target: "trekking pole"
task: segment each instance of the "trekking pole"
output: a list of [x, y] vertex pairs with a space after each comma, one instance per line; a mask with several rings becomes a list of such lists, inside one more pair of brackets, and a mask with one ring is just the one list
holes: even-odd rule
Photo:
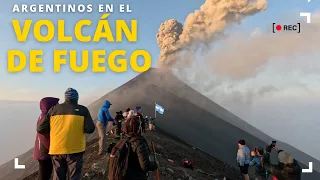
[[[151, 141], [152, 149], [154, 155], [154, 159], [157, 163], [157, 160], [155, 148], [153, 141]], [[160, 180], [159, 173], [159, 172], [158, 168], [159, 170], [159, 166], [156, 171], [156, 180]]]

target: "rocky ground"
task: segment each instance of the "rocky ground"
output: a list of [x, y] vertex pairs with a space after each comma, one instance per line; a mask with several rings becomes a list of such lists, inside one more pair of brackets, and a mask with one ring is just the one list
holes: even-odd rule
[[[202, 180], [213, 180], [217, 179], [220, 180], [224, 179], [237, 180], [242, 179], [242, 177], [238, 170], [233, 168], [218, 160], [194, 148], [189, 146], [182, 142], [159, 131], [148, 131], [145, 135], [148, 142], [154, 142], [158, 160], [160, 165], [159, 172], [161, 180], [189, 180], [193, 179]], [[83, 180], [106, 180], [108, 156], [98, 156], [98, 138], [93, 141], [88, 143], [84, 159]], [[185, 168], [181, 166], [181, 160], [185, 158], [193, 160], [195, 166], [193, 170]], [[35, 180], [38, 176], [37, 172], [23, 179], [26, 180]], [[108, 137], [108, 144], [117, 141], [112, 137]], [[151, 180], [155, 179], [155, 173], [149, 173], [149, 179]]]

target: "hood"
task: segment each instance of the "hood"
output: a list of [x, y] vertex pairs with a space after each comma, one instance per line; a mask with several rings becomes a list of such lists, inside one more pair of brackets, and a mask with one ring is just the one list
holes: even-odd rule
[[42, 99], [41, 98], [40, 105], [40, 109], [42, 113], [47, 113], [50, 109], [52, 107], [58, 103], [59, 102], [59, 98], [50, 97], [46, 97]]
[[111, 102], [107, 100], [107, 102], [106, 100], [103, 106], [103, 107], [110, 108], [108, 107], [113, 104], [109, 103]]

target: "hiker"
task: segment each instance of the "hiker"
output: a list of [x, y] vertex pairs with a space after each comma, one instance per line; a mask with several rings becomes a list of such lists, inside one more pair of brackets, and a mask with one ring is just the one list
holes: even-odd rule
[[121, 131], [122, 121], [124, 120], [123, 113], [124, 112], [120, 111], [115, 113], [118, 115], [115, 116], [116, 126], [116, 132], [117, 136], [120, 136]]
[[243, 175], [245, 179], [246, 180], [250, 180], [248, 173], [248, 171], [250, 160], [250, 150], [246, 145], [246, 144], [245, 140], [239, 140], [238, 142], [238, 146], [239, 148], [237, 154], [237, 161], [239, 165], [240, 169], [240, 171]]
[[126, 117], [127, 117], [130, 110], [130, 108], [127, 108], [123, 114], [124, 119], [126, 119]]
[[123, 115], [124, 119], [126, 119], [128, 115], [130, 110], [132, 109], [128, 108], [124, 111]]
[[288, 153], [278, 149], [279, 148], [275, 146], [272, 148], [278, 152], [278, 159], [279, 161], [277, 165], [274, 165], [270, 163], [264, 163], [264, 167], [271, 173], [271, 175], [275, 177], [279, 180], [301, 180], [301, 174], [302, 170], [300, 166], [296, 160]]
[[[50, 135], [48, 134], [43, 134], [37, 133], [33, 152], [33, 159], [38, 161], [39, 165], [39, 180], [50, 180], [52, 172], [53, 167], [52, 166], [52, 162], [51, 158], [49, 154], [50, 139]], [[41, 113], [37, 121], [37, 128], [41, 122], [45, 119], [44, 118], [50, 109], [54, 106], [58, 104], [59, 100], [58, 98], [50, 97], [46, 97], [40, 100], [40, 107]]]
[[106, 134], [109, 134], [110, 130], [113, 126], [113, 124], [115, 124], [114, 120], [110, 114], [109, 109], [112, 104], [111, 105], [110, 101], [106, 100], [102, 107], [99, 109], [97, 122], [96, 123], [96, 127], [98, 131], [99, 139], [99, 149], [98, 154], [100, 155], [104, 155], [106, 152]]
[[[133, 110], [129, 110], [129, 111], [126, 118], [125, 117], [124, 124], [128, 121], [127, 120], [132, 118], [133, 116], [134, 118], [134, 114], [135, 114]], [[126, 126], [123, 126], [122, 131], [125, 135], [127, 132]]]
[[132, 118], [135, 114], [134, 110], [130, 110], [128, 113], [126, 120], [127, 122], [127, 120]]
[[[149, 147], [147, 142], [141, 134], [141, 122], [137, 116], [133, 116], [124, 124], [127, 130], [127, 134], [126, 134], [124, 139], [118, 142], [112, 150], [109, 161], [109, 167], [108, 176], [109, 180], [121, 179], [132, 180], [146, 180], [148, 175], [148, 171], [155, 171], [158, 167], [158, 163], [153, 161], [152, 163], [149, 158], [150, 154]], [[120, 152], [127, 152], [124, 154], [120, 154]], [[125, 143], [127, 143], [127, 147]], [[125, 148], [128, 147], [128, 149]]]
[[85, 134], [88, 133], [90, 134], [94, 132], [95, 128], [94, 123], [90, 114], [89, 110], [84, 106], [78, 104], [79, 95], [77, 91], [72, 88], [68, 88], [65, 93], [65, 102], [61, 104], [58, 104], [50, 109], [48, 113], [45, 117], [41, 124], [37, 127], [37, 132], [41, 134], [46, 134], [50, 133], [50, 142], [49, 153], [52, 157], [53, 169], [53, 180], [64, 180], [68, 178], [74, 180], [80, 180], [83, 166], [83, 155], [86, 148], [86, 138]]
[[251, 166], [255, 166], [255, 172], [256, 180], [267, 180], [269, 176], [269, 174], [265, 169], [263, 166], [264, 159], [263, 154], [264, 156], [264, 149], [262, 148], [255, 148], [255, 150], [253, 151], [251, 151], [251, 156], [253, 157], [249, 164]]
[[155, 123], [154, 122], [155, 118], [149, 117], [149, 122], [148, 120], [149, 124], [149, 130], [155, 130]]
[[146, 131], [146, 120], [144, 119], [141, 106], [137, 106], [136, 109], [136, 116], [140, 119], [141, 123], [142, 134], [143, 133], [147, 132]]

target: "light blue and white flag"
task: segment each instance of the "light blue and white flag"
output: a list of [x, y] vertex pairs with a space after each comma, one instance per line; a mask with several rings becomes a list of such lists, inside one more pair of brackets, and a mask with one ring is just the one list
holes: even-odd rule
[[160, 105], [159, 104], [155, 104], [156, 113], [157, 112], [161, 113], [159, 114], [164, 114], [165, 109]]

